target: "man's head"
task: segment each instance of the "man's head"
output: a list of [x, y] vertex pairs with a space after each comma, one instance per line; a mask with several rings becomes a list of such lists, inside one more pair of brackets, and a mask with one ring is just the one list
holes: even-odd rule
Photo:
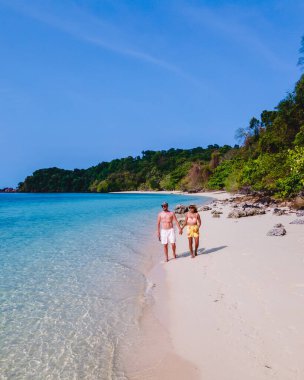
[[167, 210], [168, 208], [168, 203], [167, 202], [163, 202], [161, 206], [163, 209], [163, 210]]

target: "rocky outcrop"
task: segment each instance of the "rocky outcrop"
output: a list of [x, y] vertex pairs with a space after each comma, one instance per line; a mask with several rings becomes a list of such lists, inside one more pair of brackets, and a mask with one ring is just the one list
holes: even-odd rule
[[257, 208], [253, 208], [253, 207], [251, 208], [239, 209], [235, 209], [228, 214], [228, 218], [238, 218], [250, 216], [266, 214], [265, 209]]

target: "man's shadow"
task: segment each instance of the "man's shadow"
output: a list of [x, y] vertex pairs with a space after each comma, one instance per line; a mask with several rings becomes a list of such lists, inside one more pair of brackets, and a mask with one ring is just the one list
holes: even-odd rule
[[[201, 255], [209, 254], [217, 252], [227, 247], [226, 244], [225, 246], [221, 246], [212, 248], [206, 250], [205, 248], [199, 248], [198, 251], [198, 256]], [[186, 251], [181, 254], [177, 255], [180, 257], [186, 257], [190, 256], [190, 251]]]

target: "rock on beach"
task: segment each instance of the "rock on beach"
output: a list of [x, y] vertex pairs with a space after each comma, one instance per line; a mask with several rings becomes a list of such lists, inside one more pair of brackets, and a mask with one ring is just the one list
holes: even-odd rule
[[289, 223], [292, 224], [304, 224], [304, 219], [296, 219], [291, 222]]
[[286, 230], [283, 225], [284, 224], [279, 223], [275, 225], [274, 224], [274, 228], [270, 230], [267, 234], [267, 236], [282, 236], [286, 234]]

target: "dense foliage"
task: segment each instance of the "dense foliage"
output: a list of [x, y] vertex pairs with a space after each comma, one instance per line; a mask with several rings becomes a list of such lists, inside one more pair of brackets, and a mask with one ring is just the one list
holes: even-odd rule
[[192, 149], [173, 149], [158, 151], [144, 150], [141, 156], [123, 158], [101, 163], [85, 170], [65, 170], [56, 168], [42, 169], [35, 171], [32, 176], [27, 177], [24, 182], [19, 184], [18, 191], [29, 192], [102, 192], [132, 190], [181, 190], [194, 191], [204, 189], [225, 189], [229, 191], [237, 191], [243, 188], [251, 190], [267, 192], [279, 198], [285, 198], [292, 197], [304, 189], [304, 75], [302, 75], [293, 92], [288, 94], [277, 106], [274, 110], [264, 110], [258, 119], [254, 117], [250, 120], [248, 127], [239, 129], [236, 134], [236, 138], [241, 142], [241, 147], [210, 145], [206, 149], [199, 147]]
[[291, 197], [303, 190], [304, 186], [304, 75], [302, 75], [293, 92], [288, 94], [277, 106], [273, 111], [264, 110], [261, 114], [260, 119], [252, 118], [247, 128], [238, 130], [235, 137], [242, 140], [242, 147], [229, 159], [223, 159], [214, 171], [207, 186], [214, 189], [226, 189], [231, 191], [238, 190], [245, 187], [257, 191], [266, 191], [279, 198], [286, 198]]
[[203, 172], [210, 162], [211, 168], [216, 157], [217, 159], [233, 149], [227, 145], [220, 147], [217, 145], [209, 145], [206, 149], [199, 147], [192, 149], [172, 149], [160, 151], [154, 151], [148, 150], [142, 152], [142, 156], [123, 158], [101, 163], [96, 166], [83, 170], [65, 170], [57, 168], [40, 169], [34, 172], [32, 176], [28, 176], [25, 181], [19, 184], [19, 191], [26, 192], [101, 192], [135, 190], [160, 190], [165, 189], [172, 190], [176, 189], [193, 190], [201, 188], [203, 181], [197, 179], [195, 173], [192, 177], [193, 168], [197, 168], [201, 173], [199, 178], [204, 179]]

